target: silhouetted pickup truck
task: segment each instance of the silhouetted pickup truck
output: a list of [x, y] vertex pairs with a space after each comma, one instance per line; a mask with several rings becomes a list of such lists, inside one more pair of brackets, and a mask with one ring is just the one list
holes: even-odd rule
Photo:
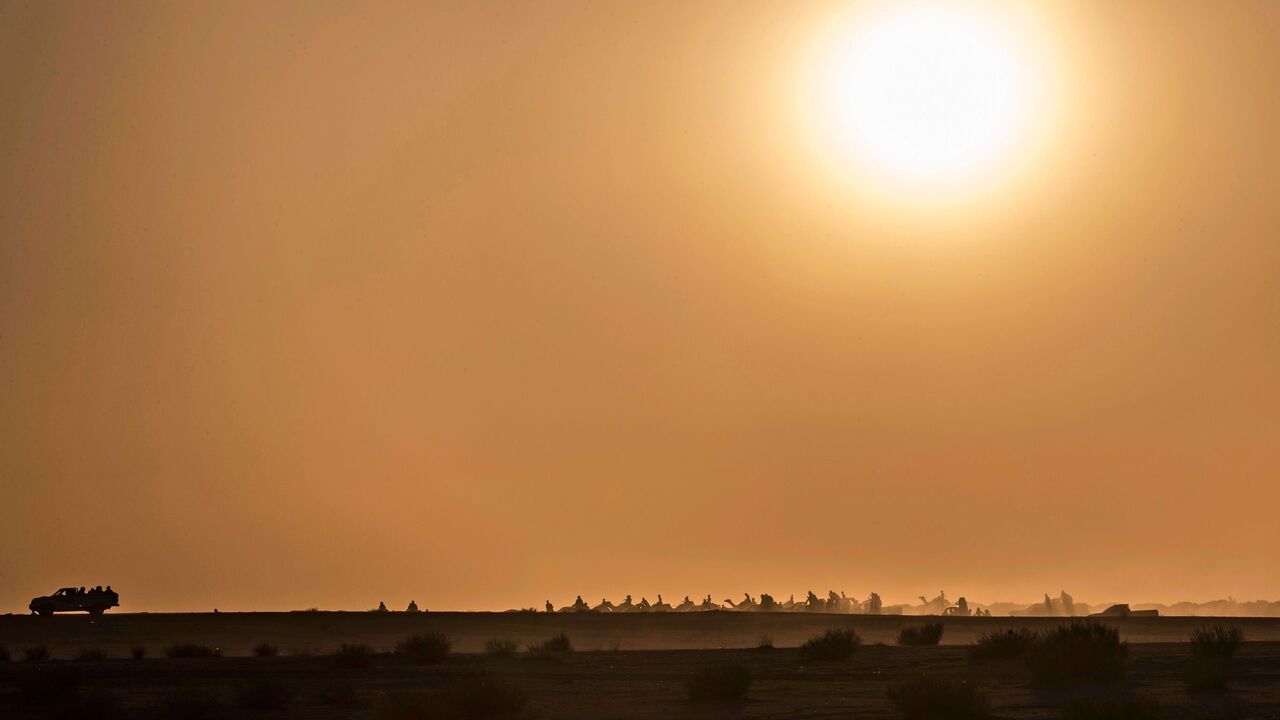
[[119, 605], [119, 595], [108, 587], [105, 591], [97, 589], [84, 591], [74, 588], [63, 588], [50, 595], [35, 597], [29, 605], [30, 612], [44, 616], [48, 616], [58, 612], [71, 612], [84, 611], [94, 615], [100, 615], [108, 609]]

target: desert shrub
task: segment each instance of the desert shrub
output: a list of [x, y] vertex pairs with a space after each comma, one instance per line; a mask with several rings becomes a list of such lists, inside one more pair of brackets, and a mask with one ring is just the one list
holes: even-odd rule
[[443, 634], [437, 633], [418, 633], [409, 636], [400, 641], [396, 647], [396, 652], [407, 657], [420, 662], [441, 662], [448, 658], [452, 645], [451, 640]]
[[826, 661], [844, 660], [849, 658], [862, 640], [853, 629], [829, 629], [822, 634], [805, 641], [800, 647], [803, 654], [811, 660]]
[[1108, 695], [1093, 697], [1079, 697], [1071, 700], [1062, 707], [1062, 720], [1156, 720], [1161, 717], [1158, 705], [1154, 702], [1141, 699], [1131, 694], [1126, 693], [1117, 695]]
[[106, 654], [101, 648], [81, 648], [77, 654], [76, 658], [78, 661], [91, 662], [101, 661], [106, 659]]
[[32, 662], [43, 662], [51, 659], [51, 652], [47, 644], [37, 644], [24, 647], [21, 652], [25, 661]]
[[1192, 634], [1190, 638], [1191, 649], [1193, 656], [1199, 659], [1228, 660], [1234, 656], [1244, 639], [1242, 631], [1237, 627], [1230, 627], [1218, 625], [1196, 629]]
[[751, 683], [751, 674], [747, 667], [733, 663], [708, 666], [700, 669], [686, 680], [686, 689], [689, 699], [696, 702], [739, 702], [745, 699]]
[[517, 649], [517, 644], [514, 640], [506, 639], [489, 639], [484, 646], [484, 653], [490, 656], [501, 657], [508, 656], [514, 654]]
[[390, 694], [384, 697], [378, 708], [378, 717], [385, 720], [484, 720], [519, 717], [523, 715], [529, 699], [522, 688], [488, 674], [462, 675], [449, 684], [442, 693], [435, 694], [408, 692]]
[[141, 660], [145, 659], [147, 652], [146, 647], [141, 645], [133, 645], [130, 649], [131, 657], [135, 660]]
[[930, 622], [920, 626], [909, 626], [901, 629], [898, 638], [898, 645], [915, 646], [937, 646], [942, 636], [944, 628], [941, 622]]
[[172, 659], [201, 658], [220, 657], [222, 653], [220, 649], [197, 643], [189, 643], [173, 644], [165, 648], [165, 655]]
[[1037, 642], [1039, 635], [1036, 631], [1028, 629], [1008, 629], [1004, 631], [994, 631], [980, 634], [975, 643], [968, 648], [969, 658], [978, 661], [1006, 660], [1025, 656]]
[[561, 652], [571, 652], [573, 649], [571, 641], [567, 634], [562, 632], [539, 643], [530, 644], [528, 648], [530, 652], [538, 653]]
[[213, 695], [201, 689], [194, 689], [186, 688], [173, 690], [163, 697], [160, 702], [160, 717], [166, 718], [170, 720], [203, 720], [211, 715], [219, 709], [221, 704]]
[[967, 682], [949, 681], [920, 676], [889, 689], [888, 699], [899, 711], [905, 720], [978, 720], [991, 717], [988, 697]]
[[236, 704], [240, 709], [257, 710], [278, 710], [289, 704], [297, 694], [297, 688], [290, 684], [278, 681], [266, 680], [260, 680], [241, 687], [236, 696]]
[[775, 648], [772, 636], [761, 635], [759, 638], [755, 647], [756, 650], [761, 650], [766, 651], [775, 649]]
[[275, 657], [280, 653], [276, 646], [266, 642], [261, 642], [253, 648], [253, 654], [257, 657]]
[[1035, 643], [1028, 655], [1028, 664], [1036, 681], [1043, 683], [1058, 684], [1119, 682], [1125, 677], [1128, 646], [1121, 641], [1116, 629], [1095, 621], [1077, 621], [1062, 625], [1044, 634], [1039, 642]]
[[330, 654], [330, 660], [333, 666], [341, 668], [360, 668], [367, 667], [370, 663], [373, 653], [369, 646], [361, 644], [343, 643]]

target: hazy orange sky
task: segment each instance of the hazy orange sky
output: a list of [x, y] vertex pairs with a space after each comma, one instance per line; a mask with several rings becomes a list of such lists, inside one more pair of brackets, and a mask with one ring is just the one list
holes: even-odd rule
[[1280, 482], [1280, 3], [1084, 2], [1003, 5], [1038, 29], [1029, 39], [1054, 67], [1042, 82], [1054, 114], [1012, 165], [960, 198], [921, 198], [852, 180], [834, 169], [808, 131], [798, 88], [814, 39], [845, 7], [835, 3], [331, 3], [313, 2], [6, 2], [0, 5], [0, 611], [25, 612], [27, 599], [65, 585], [113, 584], [125, 610], [355, 608], [416, 602], [432, 609], [494, 609], [632, 594], [650, 599], [835, 590], [898, 602], [941, 589], [979, 601], [1030, 600], [1064, 589], [1089, 602], [1280, 597]]

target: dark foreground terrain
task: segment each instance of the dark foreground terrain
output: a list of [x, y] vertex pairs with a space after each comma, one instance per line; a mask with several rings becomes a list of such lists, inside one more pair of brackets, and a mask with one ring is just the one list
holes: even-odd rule
[[[1226, 718], [1280, 718], [1280, 623], [1274, 620], [1182, 618], [1133, 619], [1111, 623], [1130, 644], [1126, 678], [1113, 686], [1046, 687], [1033, 682], [1024, 660], [974, 662], [963, 647], [982, 631], [1007, 628], [1049, 628], [1063, 621], [1001, 618], [947, 618], [941, 647], [894, 646], [899, 628], [938, 618], [747, 614], [590, 616], [436, 613], [418, 615], [345, 613], [229, 614], [215, 615], [119, 615], [100, 618], [0, 616], [0, 641], [12, 659], [0, 663], [0, 718], [236, 718], [240, 717], [331, 718], [536, 717], [547, 718], [906, 718], [889, 699], [890, 690], [919, 677], [963, 683], [989, 698], [992, 714], [1003, 718], [1059, 718], [1071, 697], [1135, 696], [1159, 706], [1119, 717]], [[1193, 629], [1212, 623], [1242, 627], [1248, 640], [1233, 659], [1224, 689], [1193, 693], [1186, 682], [1193, 657], [1186, 639]], [[744, 701], [690, 701], [686, 680], [708, 667], [745, 669], [751, 680]], [[854, 628], [864, 640], [848, 659], [817, 661], [795, 646], [828, 628]], [[439, 633], [454, 639], [453, 653], [439, 660], [393, 652], [397, 643], [413, 633]], [[575, 650], [528, 653], [525, 646], [564, 631]], [[165, 650], [183, 642], [221, 652], [221, 657], [169, 658]], [[519, 650], [499, 657], [480, 652], [486, 639], [511, 639]], [[253, 647], [270, 643], [280, 656], [255, 657]], [[343, 643], [366, 646], [365, 650], [333, 654]], [[770, 637], [778, 649], [756, 649], [762, 637]], [[46, 646], [52, 659], [26, 659]], [[146, 659], [131, 659], [136, 647]]]

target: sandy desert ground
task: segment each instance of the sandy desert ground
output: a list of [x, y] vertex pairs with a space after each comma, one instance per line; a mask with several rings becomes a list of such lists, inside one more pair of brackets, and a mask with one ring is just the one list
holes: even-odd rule
[[[0, 617], [0, 641], [14, 657], [0, 666], [0, 717], [85, 717], [89, 704], [107, 708], [99, 717], [176, 717], [395, 718], [387, 703], [400, 697], [437, 693], [459, 679], [482, 671], [528, 693], [527, 715], [545, 718], [901, 718], [886, 696], [889, 688], [919, 675], [967, 681], [989, 694], [995, 715], [1008, 718], [1060, 718], [1063, 691], [1035, 687], [1022, 661], [974, 663], [962, 647], [984, 630], [1013, 627], [1050, 627], [1061, 620], [1012, 618], [948, 618], [940, 647], [900, 647], [893, 644], [900, 627], [937, 618], [735, 613], [672, 615], [555, 615], [508, 613], [225, 613], [221, 614]], [[1280, 718], [1280, 619], [1143, 618], [1111, 622], [1131, 645], [1129, 689], [1160, 704], [1162, 718]], [[1226, 693], [1191, 694], [1182, 680], [1191, 656], [1186, 640], [1191, 631], [1210, 622], [1242, 627], [1248, 640], [1237, 659]], [[727, 705], [689, 702], [684, 681], [702, 667], [730, 663], [749, 667], [753, 679], [746, 702]], [[794, 646], [826, 628], [854, 627], [865, 641], [849, 661], [811, 662]], [[442, 663], [417, 662], [388, 653], [403, 636], [423, 631], [445, 633], [455, 640], [455, 654]], [[575, 652], [491, 657], [477, 652], [488, 638], [508, 638], [522, 644], [560, 632], [573, 638]], [[363, 667], [343, 667], [327, 654], [341, 643], [363, 643], [377, 652]], [[164, 648], [182, 641], [220, 647], [223, 658], [172, 659], [164, 657]], [[287, 701], [270, 710], [248, 710], [248, 690], [261, 685], [287, 689]], [[23, 660], [22, 648], [47, 643], [54, 659], [43, 663]], [[280, 657], [252, 657], [252, 647], [264, 641], [279, 647]], [[82, 648], [101, 648], [108, 659], [89, 661], [74, 659]], [[128, 660], [130, 646], [145, 646], [149, 659]], [[772, 638], [776, 650], [754, 649], [762, 636]], [[55, 698], [32, 698], [52, 686]]]

